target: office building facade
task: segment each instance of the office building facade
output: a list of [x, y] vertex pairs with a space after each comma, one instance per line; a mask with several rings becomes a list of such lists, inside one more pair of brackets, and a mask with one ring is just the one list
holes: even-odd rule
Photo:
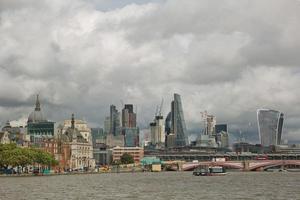
[[259, 137], [262, 145], [265, 146], [276, 145], [280, 145], [282, 133], [284, 116], [281, 112], [275, 110], [265, 109], [261, 109], [257, 110], [257, 117], [258, 127]]
[[171, 104], [171, 117], [172, 125], [171, 132], [174, 134], [175, 138], [175, 144], [177, 147], [184, 146], [188, 145], [188, 140], [186, 127], [182, 105], [181, 99], [180, 95], [175, 93], [174, 95], [174, 99]]

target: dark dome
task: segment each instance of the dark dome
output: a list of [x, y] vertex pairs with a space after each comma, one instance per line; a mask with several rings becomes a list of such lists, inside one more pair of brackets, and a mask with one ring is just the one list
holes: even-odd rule
[[47, 121], [44, 117], [40, 107], [39, 96], [40, 95], [37, 95], [36, 104], [35, 110], [29, 115], [27, 123], [28, 122], [34, 122], [32, 123], [39, 122], [45, 122]]
[[28, 122], [43, 122], [47, 121], [44, 117], [42, 112], [40, 111], [36, 111], [36, 110], [34, 111], [30, 114], [28, 118]]

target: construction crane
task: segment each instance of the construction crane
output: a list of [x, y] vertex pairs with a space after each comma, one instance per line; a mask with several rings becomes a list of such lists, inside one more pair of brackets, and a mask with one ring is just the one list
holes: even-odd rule
[[122, 99], [120, 99], [120, 100], [122, 107], [124, 107], [124, 103]]
[[204, 135], [206, 135], [208, 131], [207, 128], [207, 111], [205, 110], [204, 112], [200, 112], [204, 123], [204, 130], [203, 128], [204, 132]]
[[159, 116], [162, 116], [162, 110], [164, 101], [163, 97], [161, 103], [159, 110]]
[[159, 106], [158, 105], [156, 106], [155, 117], [158, 115], [159, 110]]

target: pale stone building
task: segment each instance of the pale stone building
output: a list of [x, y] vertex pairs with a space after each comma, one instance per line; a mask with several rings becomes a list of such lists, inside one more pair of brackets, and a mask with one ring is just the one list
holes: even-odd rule
[[[86, 121], [77, 119], [75, 119], [74, 121], [75, 125], [74, 123], [76, 129], [80, 132], [84, 139], [85, 139], [89, 142], [92, 142], [91, 130], [88, 126]], [[70, 120], [64, 120], [62, 133], [64, 133], [67, 129], [71, 127], [71, 125], [72, 121]]]
[[[70, 149], [69, 168], [73, 170], [81, 169], [86, 170], [90, 170], [95, 168], [95, 160], [93, 157], [93, 146], [92, 144], [90, 128], [87, 127], [86, 123], [81, 120], [77, 120], [77, 128], [76, 125], [76, 120], [74, 119], [74, 115], [72, 115], [72, 119], [71, 120], [66, 120], [62, 129], [63, 130], [61, 134], [61, 139], [63, 143], [68, 144]], [[69, 123], [69, 121], [70, 121], [70, 127], [68, 127]]]

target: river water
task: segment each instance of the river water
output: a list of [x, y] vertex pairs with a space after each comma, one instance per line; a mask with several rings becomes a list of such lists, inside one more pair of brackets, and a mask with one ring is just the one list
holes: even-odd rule
[[6, 200], [31, 199], [55, 199], [59, 200], [72, 199], [105, 199], [109, 200], [130, 199], [148, 200], [173, 199], [187, 200], [192, 199], [203, 199], [207, 200], [214, 199], [218, 200], [225, 199], [235, 199], [248, 200], [259, 199], [263, 200], [276, 199], [289, 200], [300, 199], [300, 173], [282, 172], [232, 172], [225, 176], [213, 177], [203, 177], [193, 176], [191, 172], [164, 172], [160, 173], [131, 173], [109, 174], [96, 174], [90, 175], [86, 174], [78, 175], [31, 177], [0, 177], [0, 199]]

